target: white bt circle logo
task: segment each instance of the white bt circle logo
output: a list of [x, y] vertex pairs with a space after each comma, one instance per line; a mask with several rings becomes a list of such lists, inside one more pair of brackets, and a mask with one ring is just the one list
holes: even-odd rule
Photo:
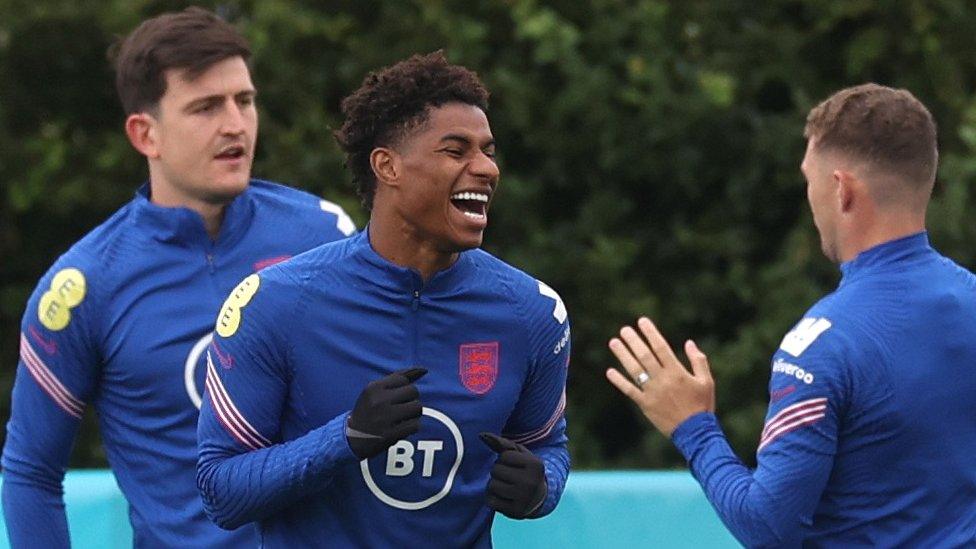
[[185, 362], [184, 376], [184, 380], [187, 393], [191, 401], [199, 411], [202, 401], [202, 397], [201, 393], [197, 387], [195, 373], [201, 357], [213, 339], [213, 333], [211, 332], [201, 338], [192, 348]]
[[[438, 421], [448, 429], [453, 437], [457, 448], [457, 455], [448, 473], [444, 484], [436, 494], [419, 501], [406, 501], [392, 497], [381, 489], [374, 480], [369, 469], [368, 460], [364, 459], [359, 463], [365, 481], [371, 492], [384, 503], [396, 508], [406, 510], [419, 510], [430, 506], [443, 498], [450, 492], [455, 476], [463, 458], [464, 447], [459, 427], [445, 414], [432, 408], [424, 407], [421, 413]], [[434, 476], [434, 460], [437, 452], [444, 450], [444, 440], [418, 440], [415, 444], [407, 440], [400, 440], [388, 449], [386, 453], [385, 473], [387, 477], [405, 477], [412, 474], [427, 478]]]

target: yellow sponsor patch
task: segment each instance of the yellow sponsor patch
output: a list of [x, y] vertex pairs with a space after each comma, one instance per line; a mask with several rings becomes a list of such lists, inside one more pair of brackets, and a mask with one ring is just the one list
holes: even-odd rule
[[82, 272], [75, 268], [69, 268], [59, 271], [52, 280], [51, 290], [56, 292], [65, 305], [70, 308], [74, 308], [82, 302], [86, 293], [86, 281]]
[[71, 309], [81, 304], [86, 294], [86, 280], [83, 273], [78, 268], [67, 268], [56, 273], [51, 282], [50, 289], [43, 294], [38, 305], [38, 317], [43, 326], [53, 331], [63, 330], [71, 321]]
[[260, 277], [256, 274], [252, 274], [244, 279], [231, 293], [224, 303], [218, 315], [216, 323], [216, 333], [222, 337], [230, 337], [238, 330], [241, 320], [242, 310], [251, 300], [256, 293], [260, 285]]

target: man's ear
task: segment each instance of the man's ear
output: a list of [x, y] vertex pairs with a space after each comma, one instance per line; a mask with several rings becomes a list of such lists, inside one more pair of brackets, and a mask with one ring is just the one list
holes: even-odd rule
[[153, 116], [144, 112], [130, 114], [125, 121], [125, 132], [132, 146], [139, 152], [150, 159], [155, 159], [159, 157], [158, 137], [156, 127], [157, 123]]
[[395, 187], [400, 185], [399, 175], [402, 171], [400, 155], [392, 149], [384, 147], [377, 147], [370, 153], [370, 164], [373, 172], [378, 183]]
[[835, 170], [832, 175], [837, 187], [836, 191], [839, 209], [841, 213], [849, 213], [853, 208], [857, 202], [863, 198], [861, 195], [866, 191], [862, 182], [851, 172], [844, 170]]

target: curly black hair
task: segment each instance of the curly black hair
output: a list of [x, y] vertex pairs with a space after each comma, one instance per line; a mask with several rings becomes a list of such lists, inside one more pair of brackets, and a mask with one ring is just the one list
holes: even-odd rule
[[375, 148], [395, 146], [408, 132], [428, 122], [430, 110], [450, 102], [458, 102], [476, 106], [487, 112], [489, 93], [475, 72], [461, 66], [449, 64], [441, 50], [425, 55], [414, 55], [393, 65], [368, 74], [359, 88], [341, 102], [341, 110], [345, 118], [343, 126], [333, 134], [346, 154], [346, 164], [350, 170], [359, 195], [367, 209], [371, 210], [376, 187], [376, 180], [370, 164], [370, 155]]

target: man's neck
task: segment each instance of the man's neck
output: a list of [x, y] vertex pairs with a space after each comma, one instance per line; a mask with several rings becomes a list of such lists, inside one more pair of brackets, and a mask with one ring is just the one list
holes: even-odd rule
[[853, 259], [863, 252], [876, 246], [921, 232], [925, 230], [925, 221], [924, 216], [900, 216], [887, 219], [880, 223], [876, 223], [852, 234], [850, 238], [846, 239], [848, 244], [841, 252], [840, 262], [846, 262]]
[[386, 215], [375, 215], [375, 211], [369, 222], [368, 232], [369, 241], [373, 248], [380, 256], [396, 265], [417, 270], [425, 282], [438, 272], [449, 268], [457, 259], [460, 254], [440, 251], [428, 240], [423, 239], [412, 226], [397, 217]]

